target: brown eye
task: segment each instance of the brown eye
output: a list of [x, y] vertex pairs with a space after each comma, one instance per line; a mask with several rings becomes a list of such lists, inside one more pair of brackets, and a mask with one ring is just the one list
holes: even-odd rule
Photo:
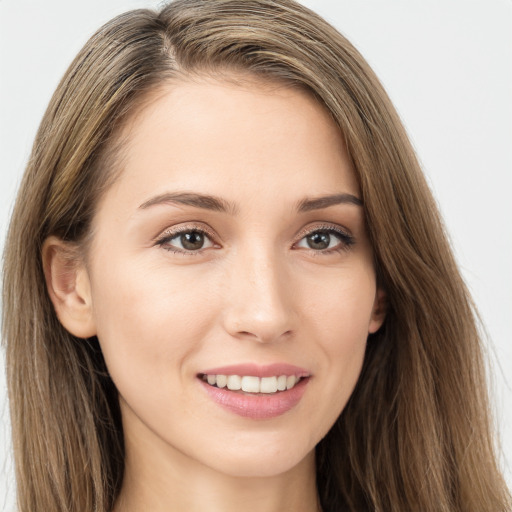
[[310, 249], [314, 251], [327, 253], [348, 248], [355, 243], [354, 237], [337, 229], [327, 229], [325, 228], [312, 231], [304, 236], [295, 246], [299, 248]]
[[204, 234], [197, 231], [193, 231], [189, 232], [183, 233], [180, 236], [180, 241], [183, 247], [187, 250], [197, 250], [202, 248], [204, 244], [205, 240]]
[[213, 246], [214, 245], [209, 236], [201, 230], [196, 229], [192, 229], [183, 231], [166, 236], [157, 243], [167, 250], [177, 252], [196, 252]]
[[308, 246], [312, 249], [321, 250], [329, 248], [331, 237], [328, 233], [324, 232], [316, 232], [307, 236], [306, 239]]

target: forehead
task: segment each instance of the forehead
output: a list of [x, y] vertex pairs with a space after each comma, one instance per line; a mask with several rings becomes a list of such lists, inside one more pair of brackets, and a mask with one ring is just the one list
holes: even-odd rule
[[346, 192], [358, 195], [358, 185], [348, 157], [342, 134], [326, 110], [307, 92], [301, 89], [253, 80], [239, 81], [209, 78], [182, 80], [170, 82], [147, 97], [143, 105], [124, 127], [122, 137], [124, 141], [120, 176], [113, 188], [127, 203], [140, 204], [151, 195], [177, 189], [212, 194], [236, 202], [261, 190], [280, 201], [295, 200], [297, 195], [321, 195], [336, 192]]

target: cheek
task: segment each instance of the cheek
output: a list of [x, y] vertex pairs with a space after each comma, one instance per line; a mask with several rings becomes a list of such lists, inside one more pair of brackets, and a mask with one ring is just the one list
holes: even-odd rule
[[373, 272], [362, 269], [362, 272], [352, 272], [341, 279], [337, 279], [324, 289], [322, 294], [318, 292], [309, 296], [310, 307], [306, 323], [311, 330], [311, 336], [316, 332], [317, 348], [320, 359], [320, 365], [325, 371], [326, 375], [322, 382], [322, 394], [329, 398], [324, 401], [319, 401], [315, 406], [317, 415], [324, 418], [323, 427], [329, 429], [345, 406], [359, 378], [365, 354], [369, 325], [371, 321], [376, 288]]
[[[200, 289], [191, 285], [186, 272], [170, 272], [164, 268], [139, 264], [136, 259], [119, 260], [112, 270], [98, 267], [93, 285], [93, 296], [97, 333], [111, 376], [121, 392], [128, 386], [135, 387], [135, 383], [151, 383], [163, 387], [182, 378], [186, 369], [183, 364], [191, 353], [199, 351], [214, 315], [211, 293], [207, 293], [207, 287]], [[142, 393], [143, 385], [136, 387]]]
[[305, 304], [303, 309], [308, 315], [308, 323], [312, 324], [318, 332], [323, 332], [323, 340], [326, 350], [333, 351], [343, 351], [348, 350], [350, 346], [365, 343], [368, 335], [374, 307], [376, 292], [376, 282], [372, 266], [368, 264], [360, 264], [344, 269], [328, 278], [323, 279], [321, 283], [309, 283], [307, 287], [308, 293], [303, 295]]

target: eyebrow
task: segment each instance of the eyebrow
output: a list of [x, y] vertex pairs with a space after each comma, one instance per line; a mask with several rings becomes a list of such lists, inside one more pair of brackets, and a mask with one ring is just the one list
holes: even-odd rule
[[306, 198], [298, 202], [297, 209], [300, 212], [306, 212], [321, 209], [340, 204], [350, 204], [358, 206], [362, 206], [363, 204], [362, 200], [352, 194], [342, 193], [343, 194], [338, 194], [323, 196], [316, 198]]
[[186, 205], [209, 210], [232, 213], [232, 214], [236, 213], [237, 209], [235, 205], [221, 198], [215, 197], [215, 196], [184, 192], [182, 193], [165, 193], [157, 196], [145, 202], [138, 207], [141, 209], [145, 209], [158, 204], [169, 204]]
[[[146, 209], [154, 205], [167, 204], [187, 205], [203, 209], [234, 214], [239, 210], [235, 204], [215, 196], [194, 193], [182, 192], [177, 193], [167, 193], [161, 194], [150, 199], [139, 206], [140, 209]], [[321, 209], [340, 204], [350, 204], [358, 206], [363, 206], [362, 200], [351, 194], [343, 193], [312, 198], [305, 198], [298, 202], [296, 208], [298, 212], [306, 212]]]

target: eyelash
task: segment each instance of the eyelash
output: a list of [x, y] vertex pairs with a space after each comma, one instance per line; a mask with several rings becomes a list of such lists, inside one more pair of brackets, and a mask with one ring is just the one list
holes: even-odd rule
[[175, 254], [195, 256], [200, 254], [204, 249], [193, 251], [175, 248], [166, 244], [172, 240], [185, 233], [196, 232], [202, 234], [211, 241], [214, 246], [214, 235], [203, 227], [192, 225], [193, 226], [187, 225], [164, 232], [161, 236], [156, 239], [155, 244], [162, 247], [163, 249]]
[[[340, 228], [328, 224], [323, 226], [317, 226], [313, 229], [305, 230], [300, 233], [298, 241], [294, 243], [294, 246], [306, 237], [316, 233], [324, 233], [330, 235], [334, 235], [340, 242], [334, 248], [320, 250], [308, 249], [316, 256], [343, 252], [350, 249], [355, 243], [355, 238]], [[210, 240], [213, 246], [215, 246], [214, 237], [212, 233], [203, 227], [191, 225], [167, 231], [155, 240], [155, 244], [172, 253], [182, 255], [198, 255], [205, 249], [199, 249], [194, 251], [176, 248], [166, 244], [172, 240], [185, 233], [196, 232], [203, 235]]]
[[328, 254], [344, 252], [349, 250], [355, 243], [355, 238], [341, 228], [330, 225], [324, 225], [320, 226], [316, 226], [312, 229], [306, 229], [299, 234], [298, 241], [293, 245], [295, 245], [301, 241], [306, 237], [316, 233], [324, 233], [331, 236], [333, 235], [338, 239], [339, 243], [334, 247], [329, 249], [319, 250], [310, 249], [310, 250], [314, 256], [319, 256]]

